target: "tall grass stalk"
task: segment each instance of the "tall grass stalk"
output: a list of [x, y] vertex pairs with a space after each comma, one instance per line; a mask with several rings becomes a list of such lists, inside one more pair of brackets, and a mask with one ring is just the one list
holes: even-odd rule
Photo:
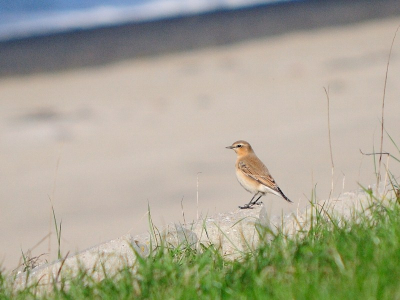
[[54, 224], [56, 232], [57, 242], [58, 247], [57, 250], [57, 255], [58, 259], [60, 259], [62, 258], [61, 251], [61, 241], [62, 223], [62, 219], [59, 224], [58, 224], [54, 208], [53, 204], [51, 204], [52, 213], [53, 217]]
[[328, 129], [329, 147], [330, 151], [331, 167], [331, 190], [328, 199], [330, 199], [334, 189], [334, 168], [333, 153], [332, 149], [331, 132], [330, 113], [330, 106], [329, 87], [327, 90], [324, 86], [325, 95], [326, 93], [327, 103], [327, 111]]
[[386, 68], [385, 76], [383, 93], [382, 102], [381, 123], [381, 134], [380, 147], [380, 151], [378, 169], [377, 183], [376, 187], [378, 192], [379, 185], [381, 177], [381, 164], [383, 148], [384, 125], [384, 113], [385, 105], [386, 91], [388, 75], [391, 56], [392, 55], [392, 51], [397, 34], [399, 29], [400, 29], [400, 25], [399, 25], [396, 30], [393, 37], [389, 52]]

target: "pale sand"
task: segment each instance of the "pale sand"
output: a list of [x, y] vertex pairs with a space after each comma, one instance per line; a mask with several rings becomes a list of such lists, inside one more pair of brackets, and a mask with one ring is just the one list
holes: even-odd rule
[[[244, 191], [236, 181], [233, 167], [236, 155], [224, 147], [241, 138], [250, 142], [258, 155], [266, 164], [286, 195], [295, 202], [292, 206], [274, 195], [263, 199], [271, 215], [289, 212], [305, 206], [316, 183], [318, 199], [328, 198], [331, 182], [331, 168], [328, 139], [326, 98], [322, 87], [330, 87], [332, 144], [335, 167], [335, 195], [357, 188], [357, 181], [366, 184], [375, 182], [372, 158], [362, 156], [359, 151], [372, 152], [373, 144], [378, 150], [383, 87], [389, 47], [400, 18], [393, 18], [340, 27], [298, 32], [225, 46], [150, 58], [140, 58], [102, 67], [0, 79], [0, 184], [0, 242], [0, 260], [5, 268], [16, 267], [21, 248], [25, 251], [47, 234], [51, 225], [49, 195], [53, 200], [58, 220], [62, 220], [62, 252], [81, 250], [127, 233], [136, 234], [147, 230], [147, 207], [149, 203], [154, 221], [160, 226], [166, 223], [182, 220], [181, 205], [182, 198], [186, 220], [196, 219], [196, 178], [199, 171], [199, 210], [203, 215], [233, 210], [250, 199], [251, 195]], [[393, 51], [386, 94], [385, 126], [396, 142], [400, 142], [399, 122], [400, 102], [400, 40], [396, 40]], [[48, 251], [47, 241], [34, 251], [35, 255]], [[56, 242], [53, 234], [50, 260], [56, 256]], [[392, 160], [390, 165], [394, 174], [399, 174], [399, 164]], [[386, 137], [383, 150], [396, 152]]]

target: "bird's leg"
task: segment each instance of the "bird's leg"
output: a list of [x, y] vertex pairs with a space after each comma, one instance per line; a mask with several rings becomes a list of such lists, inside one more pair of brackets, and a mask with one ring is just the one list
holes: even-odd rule
[[[257, 192], [251, 199], [249, 203], [244, 205], [245, 206], [239, 206], [240, 209], [251, 209], [253, 204], [252, 203], [253, 200], [256, 196], [257, 195], [259, 194]], [[258, 197], [257, 201], [259, 199]]]
[[[253, 206], [254, 205], [261, 205], [261, 201], [259, 204], [258, 201], [263, 195], [261, 194], [257, 199], [257, 200], [252, 203], [249, 204]], [[257, 192], [256, 196], [258, 194]]]

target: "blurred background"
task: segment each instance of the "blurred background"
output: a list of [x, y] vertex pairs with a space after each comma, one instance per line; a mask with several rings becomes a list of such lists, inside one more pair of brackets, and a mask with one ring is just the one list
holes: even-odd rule
[[[140, 234], [148, 230], [147, 211], [150, 206], [153, 221], [160, 228], [169, 222], [183, 222], [182, 209], [187, 223], [203, 216], [234, 210], [252, 198], [237, 182], [234, 172], [235, 153], [224, 148], [239, 139], [247, 140], [267, 166], [286, 195], [295, 202], [291, 205], [273, 195], [262, 199], [272, 215], [288, 214], [306, 206], [315, 187], [318, 199], [327, 199], [334, 183], [333, 196], [374, 184], [376, 180], [372, 156], [363, 156], [360, 152], [370, 153], [380, 148], [382, 105], [386, 68], [391, 44], [400, 20], [400, 2], [391, 0], [377, 1], [160, 0], [46, 1], [0, 0], [0, 266], [9, 270], [16, 268], [22, 252], [33, 248], [32, 256], [44, 255], [41, 259], [50, 260], [56, 258], [57, 246], [51, 208], [53, 204], [58, 223], [62, 220], [61, 252], [65, 255], [129, 233]], [[395, 142], [400, 143], [399, 122], [400, 100], [400, 40], [395, 40], [388, 75], [384, 119], [384, 126]], [[328, 130], [327, 99], [323, 87], [330, 91], [330, 123], [334, 173], [332, 178]], [[396, 147], [385, 134], [383, 149], [400, 157]], [[384, 162], [398, 177], [400, 163], [384, 158]]]

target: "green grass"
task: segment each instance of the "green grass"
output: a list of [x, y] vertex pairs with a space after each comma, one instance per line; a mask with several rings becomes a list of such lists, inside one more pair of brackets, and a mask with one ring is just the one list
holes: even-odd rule
[[0, 274], [0, 299], [27, 299], [31, 298], [56, 299], [204, 299], [400, 299], [400, 208], [394, 200], [387, 208], [377, 203], [368, 209], [371, 213], [359, 216], [357, 220], [342, 221], [339, 227], [335, 221], [317, 217], [316, 223], [307, 234], [289, 239], [282, 234], [275, 235], [271, 242], [264, 244], [257, 250], [249, 253], [239, 260], [233, 261], [226, 259], [213, 247], [203, 247], [202, 251], [186, 249], [160, 249], [154, 252], [151, 257], [138, 260], [136, 271], [127, 267], [114, 276], [98, 282], [91, 278], [90, 272], [82, 272], [74, 278], [65, 279], [58, 285], [51, 287], [47, 295], [38, 296], [34, 285], [19, 291], [12, 290], [4, 274]]

